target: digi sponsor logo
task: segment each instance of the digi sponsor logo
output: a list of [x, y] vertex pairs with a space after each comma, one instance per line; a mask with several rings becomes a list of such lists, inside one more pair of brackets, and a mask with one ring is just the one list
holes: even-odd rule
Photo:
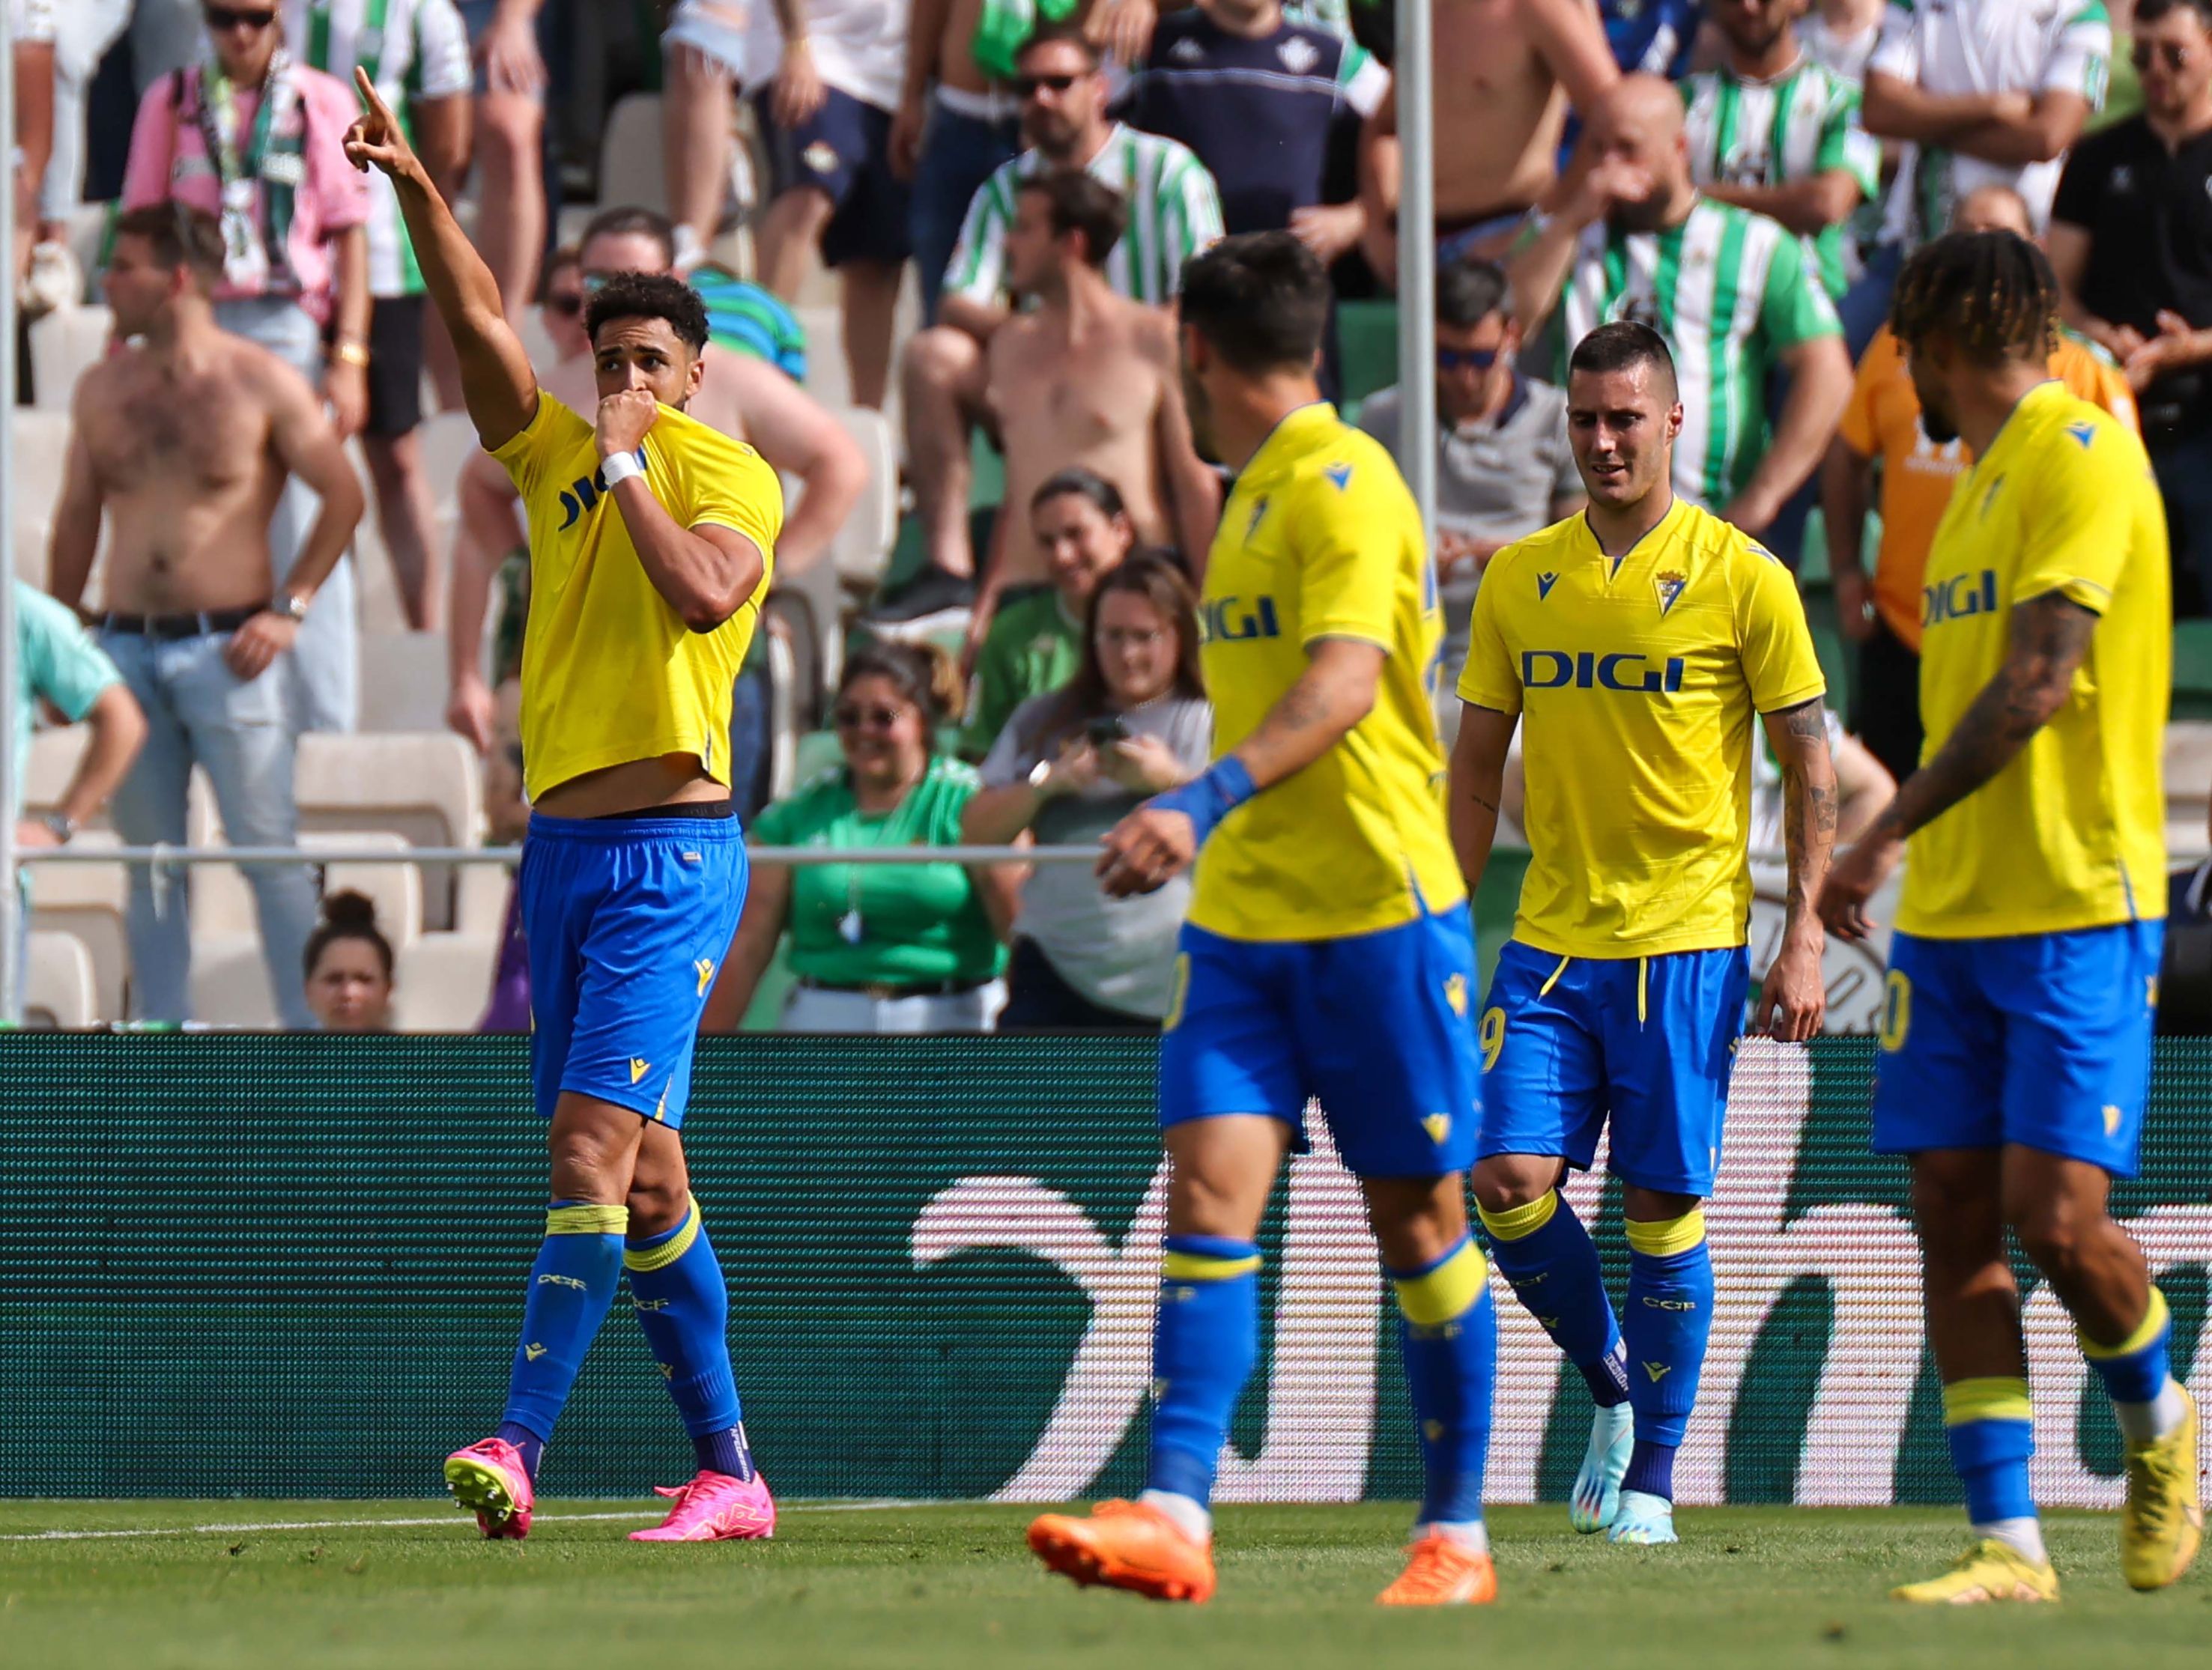
[[[592, 512], [607, 491], [603, 468], [588, 477], [580, 477], [558, 496], [564, 515], [558, 531], [566, 532], [585, 515]], [[644, 449], [641, 445], [633, 455], [641, 469], [647, 465]]]
[[1630, 693], [1670, 694], [1681, 690], [1685, 669], [1684, 658], [1672, 656], [1656, 665], [1641, 653], [1595, 653], [1539, 649], [1524, 651], [1522, 655], [1522, 683], [1528, 690], [1568, 689], [1608, 690]]
[[1229, 642], [1280, 637], [1281, 634], [1276, 604], [1272, 597], [1263, 595], [1249, 601], [1233, 595], [1204, 602], [1200, 622], [1203, 642]]
[[1960, 574], [1923, 587], [1923, 628], [1932, 628], [1954, 621], [1996, 613], [1998, 608], [1997, 576], [1993, 569], [1985, 569], [1976, 574]]

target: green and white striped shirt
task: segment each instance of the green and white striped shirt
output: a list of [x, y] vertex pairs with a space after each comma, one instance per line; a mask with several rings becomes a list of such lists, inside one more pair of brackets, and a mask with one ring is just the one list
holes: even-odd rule
[[[1212, 175], [1188, 148], [1173, 140], [1116, 124], [1085, 169], [1093, 178], [1122, 193], [1127, 207], [1127, 228], [1107, 258], [1105, 274], [1115, 293], [1147, 305], [1165, 305], [1177, 293], [1182, 263], [1220, 240], [1224, 228], [1218, 193]], [[1005, 302], [1005, 245], [1020, 182], [1046, 169], [1047, 161], [1033, 149], [998, 168], [973, 197], [945, 278], [944, 292], [988, 307]]]
[[1677, 493], [1718, 513], [1748, 482], [1770, 440], [1767, 386], [1784, 351], [1802, 342], [1842, 332], [1826, 291], [1810, 279], [1806, 244], [1771, 219], [1700, 197], [1683, 222], [1656, 233], [1625, 233], [1601, 222], [1589, 229], [1563, 292], [1560, 382], [1565, 383], [1565, 355], [1595, 325], [1620, 319], [1635, 319], [1659, 331], [1674, 355], [1686, 420], [1674, 449], [1674, 484]]
[[[1879, 189], [1880, 144], [1860, 126], [1858, 88], [1813, 60], [1802, 58], [1794, 68], [1771, 81], [1747, 80], [1724, 68], [1691, 75], [1680, 84], [1686, 106], [1685, 123], [1693, 178], [1699, 185], [1784, 186], [1840, 169], [1849, 173], [1868, 199]], [[1813, 240], [1820, 280], [1832, 298], [1840, 298], [1848, 282], [1844, 225], [1826, 226]]]
[[[283, 25], [289, 44], [307, 65], [350, 83], [356, 64], [368, 68], [382, 96], [412, 136], [409, 106], [416, 101], [471, 94], [474, 77], [466, 30], [453, 0], [283, 0]], [[370, 294], [386, 299], [422, 294], [423, 282], [399, 213], [396, 192], [390, 179], [373, 170], [370, 180], [370, 215], [367, 225]]]

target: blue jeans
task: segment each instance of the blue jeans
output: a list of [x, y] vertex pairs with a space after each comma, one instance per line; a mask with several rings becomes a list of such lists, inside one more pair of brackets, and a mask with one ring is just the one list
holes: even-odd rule
[[939, 97], [929, 110], [921, 158], [908, 201], [911, 243], [921, 286], [925, 324], [935, 324], [945, 276], [973, 197], [995, 169], [1018, 155], [1022, 147], [1018, 118], [996, 122], [951, 110]]
[[[251, 683], [240, 681], [222, 659], [228, 634], [166, 641], [104, 629], [97, 635], [146, 716], [146, 744], [112, 799], [112, 820], [131, 846], [185, 842], [188, 781], [195, 763], [207, 771], [228, 842], [237, 847], [296, 845], [293, 731], [289, 722], [281, 670], [274, 667]], [[189, 887], [181, 873], [167, 876], [158, 900], [152, 871], [135, 865], [131, 871], [125, 925], [131, 963], [133, 1017], [179, 1022], [190, 1018]], [[302, 959], [318, 912], [316, 882], [305, 865], [250, 865], [245, 872], [255, 896], [264, 961], [279, 1015], [288, 1029], [309, 1029], [314, 1023], [305, 1002]]]
[[[359, 707], [359, 649], [354, 563], [349, 553], [342, 559], [318, 593], [282, 675], [287, 684], [290, 723], [296, 729], [349, 733], [357, 726]], [[322, 328], [294, 301], [276, 298], [247, 298], [216, 303], [218, 325], [277, 355], [319, 390], [324, 366]], [[283, 489], [268, 531], [273, 582], [280, 585], [289, 574], [315, 521], [320, 498], [297, 478], [289, 478]]]

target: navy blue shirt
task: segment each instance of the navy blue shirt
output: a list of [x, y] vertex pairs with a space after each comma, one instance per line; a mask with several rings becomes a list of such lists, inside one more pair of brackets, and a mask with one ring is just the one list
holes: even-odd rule
[[1286, 23], [1265, 38], [1249, 39], [1229, 33], [1200, 10], [1188, 8], [1160, 20], [1146, 60], [1133, 77], [1125, 118], [1133, 126], [1176, 139], [1191, 149], [1212, 173], [1218, 186], [1225, 228], [1230, 234], [1285, 228], [1293, 210], [1321, 203], [1332, 121], [1344, 113], [1372, 115], [1389, 88], [1389, 74], [1362, 46], [1319, 28]]
[[1624, 74], [1646, 72], [1677, 81], [1686, 75], [1701, 17], [1698, 0], [1600, 0], [1602, 27], [1617, 64]]

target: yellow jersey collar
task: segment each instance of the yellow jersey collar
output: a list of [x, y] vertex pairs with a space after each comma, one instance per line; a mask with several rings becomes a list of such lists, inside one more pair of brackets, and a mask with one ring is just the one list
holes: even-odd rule
[[1588, 519], [1587, 509], [1577, 517], [1577, 540], [1587, 556], [1610, 565], [1616, 574], [1631, 562], [1672, 539], [1691, 508], [1689, 501], [1677, 492], [1666, 515], [1616, 561], [1606, 554]]
[[1277, 467], [1273, 455], [1279, 452], [1294, 455], [1299, 442], [1337, 424], [1337, 410], [1328, 400], [1318, 400], [1296, 408], [1281, 417], [1237, 474], [1237, 482], [1262, 477]]

